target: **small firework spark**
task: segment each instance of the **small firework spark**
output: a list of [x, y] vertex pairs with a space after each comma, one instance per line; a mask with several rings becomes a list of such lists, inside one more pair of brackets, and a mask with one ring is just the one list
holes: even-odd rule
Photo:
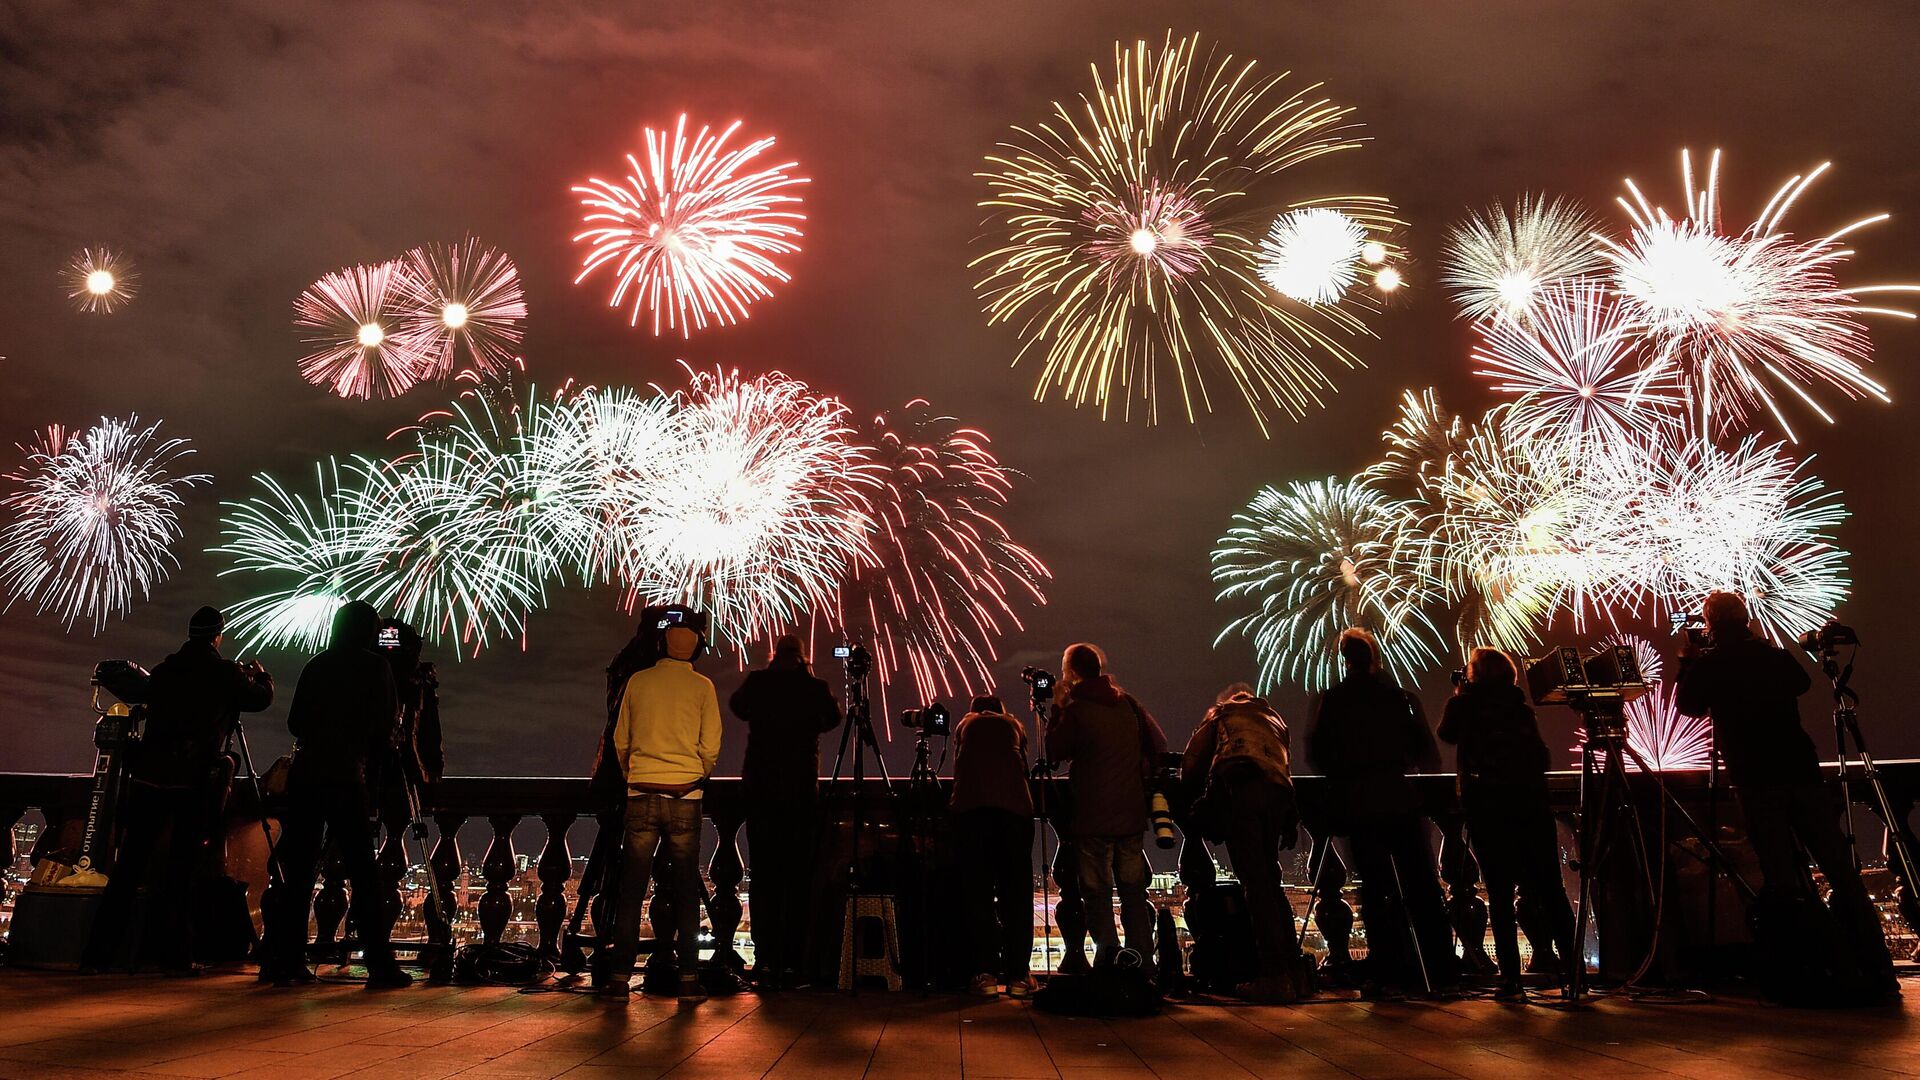
[[68, 296], [78, 310], [87, 313], [110, 313], [128, 303], [137, 292], [139, 275], [124, 256], [108, 248], [84, 248], [74, 256], [67, 272], [69, 287]]
[[1670, 365], [1679, 372], [1701, 430], [1717, 437], [1741, 429], [1757, 411], [1769, 414], [1787, 439], [1797, 439], [1776, 398], [1776, 390], [1788, 391], [1830, 424], [1833, 419], [1807, 389], [1824, 384], [1851, 398], [1866, 396], [1888, 402], [1886, 389], [1864, 371], [1873, 347], [1859, 315], [1871, 313], [1913, 318], [1913, 312], [1859, 305], [1859, 294], [1920, 290], [1912, 285], [1840, 286], [1835, 271], [1854, 253], [1840, 241], [1855, 230], [1885, 219], [1884, 214], [1863, 218], [1821, 238], [1801, 241], [1779, 230], [1786, 211], [1828, 165], [1787, 181], [1747, 229], [1735, 235], [1722, 229], [1718, 193], [1719, 152], [1713, 152], [1704, 185], [1696, 189], [1690, 155], [1682, 153], [1687, 212], [1677, 220], [1649, 203], [1631, 181], [1626, 182], [1633, 199], [1618, 199], [1634, 226], [1625, 242], [1600, 240], [1612, 270], [1612, 282], [1638, 326], [1653, 339], [1656, 365]]
[[[994, 217], [993, 247], [972, 262], [986, 271], [976, 287], [992, 323], [1013, 323], [1026, 353], [1043, 356], [1035, 397], [1057, 390], [1069, 401], [1127, 413], [1141, 400], [1150, 422], [1157, 421], [1163, 382], [1173, 381], [1188, 420], [1212, 408], [1212, 381], [1231, 382], [1265, 434], [1271, 412], [1302, 416], [1331, 385], [1320, 357], [1346, 367], [1359, 363], [1338, 338], [1368, 332], [1357, 316], [1338, 303], [1295, 306], [1262, 284], [1263, 246], [1246, 220], [1292, 206], [1305, 219], [1290, 219], [1278, 242], [1283, 253], [1304, 223], [1297, 250], [1269, 268], [1304, 295], [1325, 295], [1330, 274], [1356, 274], [1391, 255], [1370, 219], [1391, 223], [1392, 207], [1364, 195], [1295, 202], [1276, 189], [1279, 174], [1320, 157], [1356, 147], [1347, 109], [1318, 96], [1318, 85], [1287, 92], [1283, 75], [1267, 75], [1226, 55], [1201, 55], [1198, 37], [1168, 38], [1162, 46], [1117, 46], [1111, 80], [1095, 72], [1094, 91], [1077, 105], [1056, 102], [1051, 119], [1015, 132], [988, 161], [986, 207]], [[1320, 228], [1337, 213], [1366, 227], [1347, 266], [1344, 246], [1335, 258], [1322, 249]], [[1385, 290], [1396, 270], [1375, 268], [1375, 283]]]
[[1592, 235], [1597, 222], [1573, 202], [1543, 197], [1518, 200], [1511, 211], [1497, 204], [1455, 226], [1449, 235], [1442, 280], [1453, 292], [1462, 314], [1469, 319], [1526, 322], [1544, 290], [1569, 285], [1600, 274], [1607, 266]]
[[344, 398], [399, 397], [429, 374], [432, 361], [421, 353], [406, 322], [407, 297], [427, 292], [404, 262], [392, 261], [380, 264], [356, 266], [322, 276], [295, 301], [295, 325], [306, 331], [305, 340], [317, 349], [299, 362], [302, 376]]
[[1233, 619], [1215, 642], [1237, 633], [1252, 638], [1260, 664], [1261, 686], [1270, 688], [1297, 678], [1310, 690], [1324, 689], [1337, 678], [1336, 642], [1342, 629], [1365, 625], [1379, 636], [1386, 668], [1405, 680], [1437, 662], [1438, 634], [1422, 612], [1427, 586], [1409, 549], [1419, 544], [1413, 508], [1384, 496], [1362, 482], [1331, 479], [1262, 489], [1217, 544], [1211, 559], [1220, 603], [1253, 603], [1258, 611]]
[[6, 477], [18, 487], [0, 500], [8, 518], [0, 531], [0, 582], [12, 601], [30, 600], [39, 612], [54, 611], [68, 628], [83, 618], [91, 621], [97, 634], [109, 617], [126, 613], [136, 599], [144, 599], [177, 562], [170, 548], [182, 533], [178, 514], [188, 488], [212, 479], [206, 474], [175, 474], [181, 460], [191, 452], [185, 439], [161, 439], [158, 423], [142, 427], [137, 417], [105, 419], [89, 430], [74, 435], [55, 425], [35, 445], [24, 447], [28, 463]]
[[414, 291], [407, 297], [401, 333], [413, 341], [423, 363], [423, 379], [449, 379], [463, 362], [480, 380], [496, 379], [509, 369], [523, 336], [528, 309], [515, 263], [503, 253], [470, 238], [456, 244], [433, 244], [414, 248], [402, 260], [408, 271], [401, 280]]
[[727, 144], [742, 125], [737, 121], [716, 134], [704, 125], [689, 139], [687, 118], [683, 113], [672, 132], [644, 129], [644, 162], [628, 154], [629, 174], [622, 184], [594, 178], [573, 189], [586, 209], [585, 229], [573, 239], [591, 245], [576, 283], [606, 266], [616, 279], [608, 306], [617, 308], [631, 302], [633, 326], [645, 310], [651, 313], [653, 333], [678, 328], [684, 337], [712, 323], [725, 326], [746, 318], [751, 304], [772, 294], [772, 285], [790, 279], [775, 258], [798, 252], [801, 197], [794, 190], [809, 180], [792, 174], [796, 162], [765, 165], [760, 159], [775, 143], [769, 136], [735, 148]]

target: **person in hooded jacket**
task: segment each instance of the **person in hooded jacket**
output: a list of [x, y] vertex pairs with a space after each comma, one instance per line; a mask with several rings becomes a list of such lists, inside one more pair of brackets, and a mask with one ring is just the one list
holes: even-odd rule
[[1296, 843], [1298, 821], [1290, 769], [1288, 728], [1279, 714], [1246, 683], [1236, 683], [1224, 689], [1191, 736], [1184, 754], [1182, 775], [1207, 838], [1224, 839], [1235, 874], [1242, 884], [1259, 954], [1259, 978], [1236, 989], [1245, 998], [1270, 1002], [1293, 1002], [1311, 989], [1289, 906], [1282, 886], [1279, 851]]
[[376, 649], [381, 617], [363, 600], [345, 603], [334, 615], [330, 645], [303, 668], [288, 714], [288, 727], [296, 741], [287, 783], [287, 810], [279, 850], [283, 873], [279, 911], [268, 922], [261, 979], [282, 986], [314, 981], [306, 964], [307, 926], [320, 857], [329, 840], [340, 854], [351, 891], [351, 914], [369, 972], [368, 989], [403, 988], [413, 980], [396, 962], [375, 895], [382, 887], [375, 860], [372, 820], [375, 804], [367, 783], [369, 762], [391, 758], [400, 706], [389, 661]]
[[[224, 622], [221, 611], [203, 606], [190, 618], [187, 642], [154, 668], [147, 688], [145, 733], [131, 759], [122, 819], [128, 824], [89, 942], [84, 966], [97, 971], [110, 965], [129, 939], [146, 941], [151, 956], [167, 974], [197, 974], [193, 959], [194, 884], [207, 846], [217, 834], [227, 772], [221, 757], [242, 712], [260, 712], [272, 704], [273, 680], [257, 662], [237, 663], [220, 655]], [[149, 932], [134, 935], [128, 925], [137, 891], [149, 891]]]
[[[1416, 697], [1391, 682], [1380, 669], [1380, 646], [1368, 630], [1350, 627], [1338, 639], [1344, 677], [1324, 694], [1308, 745], [1310, 763], [1327, 779], [1327, 823], [1332, 833], [1349, 837], [1354, 871], [1361, 881], [1362, 915], [1369, 933], [1369, 991], [1392, 996], [1412, 987], [1444, 994], [1458, 984], [1458, 963], [1418, 791], [1408, 774], [1439, 771], [1439, 750]], [[1414, 936], [1409, 944], [1404, 931], [1410, 927]]]
[[1034, 934], [1032, 853], [1035, 830], [1026, 763], [1027, 737], [1023, 727], [996, 695], [979, 695], [953, 732], [954, 774], [950, 805], [963, 882], [963, 892], [974, 970], [971, 988], [976, 993], [995, 993], [1003, 981], [1010, 997], [1029, 997], [1036, 989], [1030, 970]]
[[1439, 739], [1457, 746], [1457, 782], [1471, 849], [1483, 875], [1501, 980], [1499, 1000], [1518, 1000], [1524, 997], [1516, 922], [1515, 892], [1531, 906], [1552, 941], [1552, 947], [1567, 963], [1578, 962], [1574, 940], [1575, 922], [1561, 875], [1556, 831], [1548, 799], [1549, 750], [1540, 735], [1534, 714], [1517, 684], [1517, 669], [1507, 654], [1492, 648], [1475, 648], [1470, 656], [1466, 678], [1448, 703], [1438, 731]]
[[1096, 964], [1112, 962], [1121, 942], [1114, 923], [1113, 898], [1117, 888], [1127, 948], [1145, 957], [1153, 955], [1154, 910], [1146, 895], [1151, 873], [1144, 852], [1144, 833], [1148, 826], [1148, 775], [1153, 757], [1166, 749], [1167, 739], [1155, 719], [1104, 672], [1105, 658], [1095, 645], [1081, 643], [1068, 647], [1063, 657], [1062, 678], [1056, 686], [1056, 707], [1044, 733], [1048, 758], [1071, 763], [1068, 785], [1074, 809], [1068, 827], [1079, 856], [1079, 879], [1088, 932], [1096, 944]]
[[763, 989], [797, 988], [809, 981], [805, 953], [812, 902], [818, 825], [819, 736], [840, 723], [841, 710], [826, 682], [812, 675], [800, 638], [788, 633], [777, 640], [767, 667], [749, 673], [729, 700], [730, 711], [749, 728], [742, 779], [746, 797], [746, 825], [752, 865], [749, 894], [756, 983]]

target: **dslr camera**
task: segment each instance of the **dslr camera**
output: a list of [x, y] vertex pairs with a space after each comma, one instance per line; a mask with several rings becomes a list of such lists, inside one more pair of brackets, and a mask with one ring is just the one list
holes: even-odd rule
[[1035, 701], [1044, 700], [1050, 697], [1055, 683], [1055, 674], [1043, 669], [1030, 666], [1023, 668], [1021, 678], [1030, 688]]
[[1831, 619], [1818, 629], [1807, 631], [1799, 640], [1800, 646], [1807, 652], [1817, 657], [1831, 656], [1840, 648], [1846, 646], [1858, 646], [1860, 642], [1856, 630]]
[[942, 705], [934, 701], [923, 708], [902, 710], [898, 719], [901, 726], [923, 736], [938, 736], [945, 737], [951, 735], [952, 725], [951, 713]]
[[872, 654], [860, 642], [850, 642], [833, 647], [833, 657], [842, 660], [848, 677], [858, 680], [865, 677], [872, 668]]
[[1702, 617], [1698, 612], [1675, 611], [1668, 615], [1672, 634], [1685, 634], [1691, 646], [1697, 649], [1706, 649], [1711, 643]]

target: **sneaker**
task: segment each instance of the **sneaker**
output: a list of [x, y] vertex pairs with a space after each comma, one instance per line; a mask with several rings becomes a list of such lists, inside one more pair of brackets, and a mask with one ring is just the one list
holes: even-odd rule
[[1390, 984], [1369, 980], [1361, 986], [1361, 996], [1363, 1000], [1382, 1002], [1401, 1002], [1406, 1000], [1406, 993], [1399, 988]]
[[315, 973], [302, 962], [273, 969], [269, 980], [276, 988], [310, 985], [318, 981]]
[[390, 962], [370, 966], [366, 986], [368, 990], [404, 989], [412, 985], [414, 978], [397, 964]]
[[1037, 993], [1038, 985], [1030, 974], [1008, 982], [1006, 988], [1006, 992], [1009, 997], [1016, 999], [1026, 999]]
[[1250, 1002], [1261, 1004], [1293, 1004], [1299, 999], [1294, 980], [1286, 975], [1263, 976], [1250, 982], [1238, 985], [1235, 989], [1236, 995]]
[[1501, 984], [1494, 994], [1494, 1000], [1504, 1002], [1523, 1002], [1528, 1000], [1524, 986], [1519, 981], [1508, 981]]
[[969, 990], [973, 994], [983, 996], [997, 996], [1000, 991], [1000, 985], [997, 977], [988, 973], [976, 974], [970, 981]]
[[697, 1005], [708, 1000], [709, 996], [698, 975], [682, 976], [679, 982], [678, 1003], [683, 1006]]
[[621, 978], [616, 980], [609, 980], [594, 988], [594, 993], [601, 998], [625, 1000], [631, 995], [631, 988], [628, 978]]

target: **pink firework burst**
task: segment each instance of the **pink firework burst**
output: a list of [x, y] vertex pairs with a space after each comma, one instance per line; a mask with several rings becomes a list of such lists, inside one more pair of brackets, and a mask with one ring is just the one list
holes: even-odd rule
[[727, 145], [742, 125], [738, 120], [717, 134], [703, 124], [690, 138], [684, 113], [672, 132], [645, 129], [643, 158], [626, 155], [631, 171], [622, 183], [593, 178], [573, 189], [585, 207], [584, 230], [572, 239], [591, 245], [576, 284], [606, 266], [616, 281], [608, 306], [632, 305], [631, 324], [637, 325], [643, 311], [651, 311], [653, 333], [677, 328], [685, 337], [711, 323], [727, 325], [746, 318], [751, 303], [771, 295], [773, 285], [790, 279], [775, 258], [798, 252], [801, 198], [793, 191], [809, 179], [791, 174], [796, 162], [765, 165], [760, 160], [776, 141], [770, 136], [734, 148]]
[[426, 289], [402, 261], [350, 267], [321, 276], [295, 302], [295, 323], [315, 350], [298, 363], [305, 379], [344, 398], [398, 397], [430, 374], [431, 363], [419, 349], [415, 333], [408, 326], [408, 297], [422, 294]]
[[505, 254], [470, 237], [456, 244], [432, 244], [414, 248], [402, 260], [408, 272], [402, 280], [414, 290], [407, 297], [402, 331], [412, 340], [426, 367], [422, 378], [441, 379], [450, 377], [463, 365], [482, 381], [496, 380], [510, 369], [523, 337], [528, 308], [516, 265]]
[[[1653, 771], [1702, 770], [1710, 767], [1713, 744], [1710, 720], [1680, 714], [1675, 706], [1675, 692], [1673, 684], [1654, 683], [1645, 694], [1625, 705], [1628, 745]], [[1585, 744], [1585, 731], [1576, 730], [1575, 757]], [[1625, 764], [1630, 771], [1639, 771], [1639, 763], [1629, 754]]]

